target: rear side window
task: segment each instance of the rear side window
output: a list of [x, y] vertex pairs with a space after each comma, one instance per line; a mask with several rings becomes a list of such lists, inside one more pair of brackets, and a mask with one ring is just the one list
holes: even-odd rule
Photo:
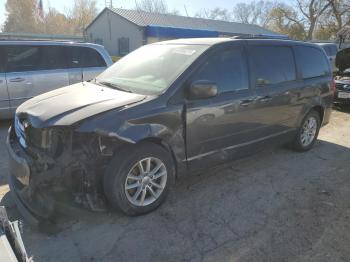
[[328, 75], [331, 74], [329, 65], [327, 57], [325, 56], [323, 52], [317, 48], [305, 46], [297, 46], [295, 47], [298, 64], [302, 72], [303, 78], [310, 78]]
[[60, 69], [64, 69], [67, 68], [67, 65], [63, 48], [58, 46], [43, 46], [39, 49], [41, 49], [40, 56], [39, 69], [44, 70]]
[[321, 46], [325, 51], [328, 57], [329, 56], [335, 56], [337, 52], [337, 47], [334, 45], [321, 45]]
[[10, 46], [6, 47], [7, 57], [6, 61], [7, 65], [7, 72], [18, 72], [38, 70], [39, 69], [40, 55], [40, 51], [38, 46], [31, 46], [17, 45], [13, 45], [15, 46]]
[[66, 59], [67, 67], [70, 68], [80, 68], [81, 66], [80, 49], [79, 47], [69, 46], [65, 46], [61, 48], [64, 50], [64, 55]]
[[99, 53], [95, 50], [91, 48], [87, 48], [83, 47], [82, 49], [81, 47], [80, 53], [82, 60], [82, 67], [105, 67], [106, 65], [105, 61], [103, 59]]
[[191, 81], [203, 80], [207, 80], [215, 82], [217, 84], [219, 93], [227, 92], [232, 91], [244, 89], [248, 89], [248, 78], [247, 67], [243, 51], [241, 47], [237, 47], [233, 48], [216, 52], [209, 57], [206, 61], [204, 65], [199, 69], [191, 79]]
[[255, 75], [257, 85], [262, 85], [275, 84], [290, 81], [296, 80], [296, 70], [293, 53], [292, 49], [290, 47], [272, 46], [254, 46], [251, 50], [252, 65]]

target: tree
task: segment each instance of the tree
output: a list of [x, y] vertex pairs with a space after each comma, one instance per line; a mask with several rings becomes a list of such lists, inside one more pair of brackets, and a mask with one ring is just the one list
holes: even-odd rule
[[288, 36], [293, 39], [306, 40], [306, 34], [305, 30], [304, 25], [298, 18], [298, 14], [294, 8], [288, 5], [280, 3], [272, 9], [269, 15], [270, 19], [269, 23], [267, 27], [272, 30]]
[[270, 14], [272, 10], [277, 4], [276, 2], [266, 1], [261, 0], [259, 1], [255, 1], [248, 3], [244, 3], [244, 2], [236, 4], [233, 9], [233, 14], [234, 20], [241, 23], [252, 24], [256, 24], [264, 27], [267, 26], [270, 21]]
[[75, 0], [74, 3], [73, 8], [68, 12], [67, 16], [72, 27], [72, 34], [77, 35], [81, 35], [84, 31], [88, 24], [96, 17], [97, 13], [96, 0]]
[[45, 33], [46, 34], [65, 34], [67, 35], [74, 34], [72, 26], [70, 23], [69, 19], [63, 14], [57, 11], [56, 9], [49, 7], [49, 9], [47, 13], [44, 18], [44, 20], [42, 26]]
[[307, 35], [306, 39], [311, 41], [314, 37], [314, 33], [319, 20], [327, 9], [330, 7], [330, 2], [327, 0], [295, 0], [297, 5], [297, 8], [302, 18], [298, 21], [300, 21], [304, 22], [306, 30], [307, 30]]
[[348, 0], [328, 0], [330, 7], [327, 17], [331, 17], [335, 22], [336, 31], [342, 30], [341, 29], [345, 26], [350, 25], [350, 1]]
[[195, 15], [195, 17], [202, 18], [218, 20], [227, 21], [231, 21], [232, 19], [232, 14], [226, 9], [217, 7], [213, 9], [206, 11], [206, 10], [199, 12]]
[[165, 1], [161, 0], [138, 0], [140, 1], [135, 1], [135, 9], [137, 10], [154, 13], [165, 14], [171, 14], [178, 15], [179, 13], [179, 11], [175, 9], [171, 11], [169, 11], [168, 7]]
[[4, 24], [4, 32], [17, 32], [34, 33], [38, 33], [38, 21], [36, 5], [36, 0], [7, 0], [5, 7], [7, 13], [7, 17]]

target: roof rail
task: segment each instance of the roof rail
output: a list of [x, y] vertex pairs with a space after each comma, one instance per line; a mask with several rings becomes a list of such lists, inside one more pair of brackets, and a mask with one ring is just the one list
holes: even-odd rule
[[233, 39], [276, 39], [289, 40], [289, 38], [288, 36], [280, 35], [264, 35], [261, 34], [257, 35], [242, 35], [230, 37]]
[[63, 40], [57, 39], [59, 40], [51, 39], [30, 39], [32, 38], [25, 39], [21, 38], [23, 39], [8, 39], [0, 38], [0, 41], [26, 41], [37, 42], [35, 41], [42, 42], [64, 42], [81, 43], [86, 43], [86, 41], [70, 40], [66, 39], [68, 40]]

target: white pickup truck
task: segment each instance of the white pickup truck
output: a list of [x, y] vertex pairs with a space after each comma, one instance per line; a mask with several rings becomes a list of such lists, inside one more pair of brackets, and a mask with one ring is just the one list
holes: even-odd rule
[[28, 258], [22, 239], [19, 227], [19, 221], [9, 222], [5, 207], [0, 206], [0, 262], [33, 262], [32, 258]]

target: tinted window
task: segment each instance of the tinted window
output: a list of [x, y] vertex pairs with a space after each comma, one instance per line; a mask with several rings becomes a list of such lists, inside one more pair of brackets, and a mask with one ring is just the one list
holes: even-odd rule
[[61, 48], [64, 50], [65, 58], [66, 56], [67, 66], [69, 68], [80, 68], [81, 66], [80, 52], [80, 48], [78, 47], [68, 47], [66, 46]]
[[99, 53], [95, 50], [91, 48], [81, 48], [80, 54], [81, 54], [82, 59], [83, 63], [82, 67], [105, 67], [106, 65], [105, 61], [103, 59]]
[[7, 71], [10, 72], [20, 72], [27, 71], [38, 70], [39, 66], [40, 56], [39, 47], [37, 46], [30, 46], [14, 45], [16, 46], [12, 46], [6, 47], [7, 55]]
[[229, 50], [220, 51], [213, 54], [207, 59], [205, 63], [194, 76], [191, 81], [203, 80], [207, 80], [215, 82], [217, 84], [219, 93], [243, 89], [248, 89], [248, 79], [247, 68], [245, 58], [243, 51], [240, 47], [236, 47]]
[[45, 70], [56, 69], [63, 69], [67, 68], [67, 66], [64, 51], [62, 47], [54, 46], [44, 46], [40, 47], [40, 56], [39, 69]]
[[0, 48], [0, 73], [3, 73], [5, 70], [5, 60], [6, 60], [3, 48], [1, 46]]
[[252, 60], [252, 66], [255, 73], [256, 80], [257, 84], [275, 84], [283, 82], [291, 81], [296, 79], [296, 72], [294, 59], [292, 50], [290, 47], [270, 46], [257, 46], [252, 48], [251, 52]]
[[338, 49], [336, 45], [331, 45], [330, 48], [332, 56], [335, 56], [338, 51]]
[[337, 52], [337, 47], [334, 45], [321, 45], [321, 46], [325, 51], [328, 57], [329, 56], [335, 56]]
[[298, 63], [301, 69], [303, 77], [305, 78], [309, 78], [321, 76], [330, 74], [330, 69], [327, 58], [322, 51], [318, 49], [313, 47], [301, 46], [296, 46], [296, 52]]

